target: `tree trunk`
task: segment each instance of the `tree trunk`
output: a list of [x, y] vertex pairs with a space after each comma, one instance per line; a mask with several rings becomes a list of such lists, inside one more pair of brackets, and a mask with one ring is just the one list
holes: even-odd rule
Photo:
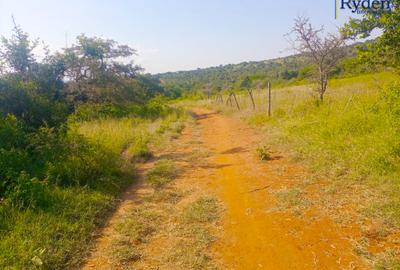
[[325, 88], [326, 90], [325, 81], [325, 77], [324, 73], [323, 68], [321, 65], [319, 68], [319, 91], [318, 89], [319, 95], [319, 99], [321, 103], [323, 102], [324, 98]]
[[272, 104], [271, 97], [271, 84], [269, 80], [268, 82], [268, 116], [271, 117], [271, 102]]
[[326, 91], [328, 82], [328, 76], [322, 72], [321, 71], [320, 79], [320, 83], [319, 98], [321, 102], [321, 104], [324, 100], [324, 95]]

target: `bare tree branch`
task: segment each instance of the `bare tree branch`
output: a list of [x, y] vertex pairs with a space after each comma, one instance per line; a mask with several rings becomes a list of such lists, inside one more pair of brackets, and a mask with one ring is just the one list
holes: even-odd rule
[[[342, 47], [346, 44], [347, 38], [340, 32], [336, 34], [329, 33], [324, 36], [324, 28], [322, 27], [317, 29], [312, 26], [307, 17], [297, 17], [291, 32], [287, 35], [292, 46], [295, 51], [303, 55], [308, 56], [316, 67], [317, 72], [316, 81], [318, 84], [318, 91], [320, 100], [322, 101], [327, 88], [328, 80], [329, 76], [339, 61], [345, 56], [345, 52]], [[290, 39], [290, 35], [295, 35], [294, 39]]]

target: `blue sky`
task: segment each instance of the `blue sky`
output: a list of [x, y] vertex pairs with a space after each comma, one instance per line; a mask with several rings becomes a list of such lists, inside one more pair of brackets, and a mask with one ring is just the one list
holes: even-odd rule
[[64, 47], [67, 41], [71, 44], [76, 36], [82, 33], [114, 39], [123, 44], [127, 44], [138, 50], [139, 55], [135, 61], [152, 73], [192, 69], [246, 61], [270, 59], [290, 54], [284, 34], [289, 32], [295, 17], [299, 15], [308, 16], [315, 25], [324, 25], [329, 30], [333, 31], [347, 20], [350, 11], [341, 11], [338, 21], [334, 19], [335, 0], [304, 0], [300, 1], [264, 0], [116, 0], [0, 0], [0, 35], [8, 36], [12, 27], [11, 14], [15, 17], [18, 24], [34, 38], [39, 37], [43, 40], [54, 50]]

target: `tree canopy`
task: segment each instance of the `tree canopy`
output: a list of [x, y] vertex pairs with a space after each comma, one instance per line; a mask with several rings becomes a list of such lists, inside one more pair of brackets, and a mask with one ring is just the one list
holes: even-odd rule
[[369, 44], [369, 50], [365, 51], [363, 55], [368, 57], [372, 61], [376, 63], [398, 68], [400, 65], [400, 12], [399, 5], [400, 7], [400, 0], [392, 0], [390, 10], [385, 10], [373, 12], [366, 12], [361, 19], [351, 18], [345, 26], [343, 30], [350, 36], [354, 38], [365, 38], [370, 37], [374, 30], [379, 29], [382, 33], [375, 42]]
[[164, 89], [157, 78], [141, 74], [143, 70], [140, 66], [134, 64], [135, 50], [127, 45], [122, 45], [113, 40], [96, 37], [89, 37], [83, 34], [77, 37], [73, 45], [58, 52], [52, 53], [45, 45], [42, 50], [41, 57], [37, 57], [34, 52], [40, 49], [38, 39], [33, 40], [15, 23], [11, 37], [1, 37], [0, 44], [0, 112], [3, 116], [11, 114], [36, 127], [45, 123], [49, 125], [55, 125], [65, 120], [66, 116], [78, 106], [85, 103], [116, 103], [120, 104], [135, 103], [142, 104], [158, 94], [164, 93]]

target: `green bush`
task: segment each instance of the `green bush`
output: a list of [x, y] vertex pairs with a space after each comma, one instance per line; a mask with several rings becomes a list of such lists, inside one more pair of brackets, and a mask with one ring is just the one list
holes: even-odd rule
[[7, 190], [6, 196], [11, 205], [18, 208], [18, 209], [35, 208], [39, 207], [44, 208], [46, 205], [48, 198], [46, 198], [45, 185], [42, 181], [41, 183], [37, 178], [32, 178], [25, 172], [21, 172], [19, 176], [15, 179], [15, 183]]
[[118, 175], [118, 157], [115, 155], [105, 150], [99, 145], [93, 144], [88, 142], [80, 135], [73, 133], [68, 135], [68, 137], [64, 139], [64, 146], [63, 153], [59, 155], [57, 159], [47, 162], [46, 175], [50, 182], [58, 185], [65, 186], [75, 185], [82, 186], [88, 185], [93, 187], [105, 179], [112, 179]]
[[12, 79], [5, 80], [0, 80], [0, 114], [4, 117], [10, 114], [13, 115], [28, 125], [36, 128], [41, 126], [45, 123], [50, 126], [55, 126], [63, 123], [66, 119], [69, 112], [66, 103], [59, 101], [53, 100], [44, 95], [39, 94], [37, 90], [38, 86], [35, 82], [23, 82], [22, 80]]
[[19, 121], [12, 117], [7, 117], [0, 120], [0, 196], [4, 196], [7, 189], [7, 197], [11, 196], [15, 186], [18, 184], [22, 172], [28, 175], [32, 178], [45, 179], [51, 184], [63, 186], [77, 185], [82, 186], [88, 185], [94, 187], [99, 185], [99, 181], [103, 185], [109, 186], [116, 178], [120, 177], [118, 161], [118, 156], [106, 150], [100, 145], [88, 142], [84, 137], [71, 130], [67, 132], [62, 128], [57, 129], [53, 128], [43, 127], [33, 130], [24, 127]]
[[26, 135], [22, 124], [15, 116], [11, 115], [7, 115], [6, 117], [0, 117], [0, 148], [9, 149], [17, 147], [23, 147], [26, 139]]
[[141, 105], [135, 104], [115, 104], [111, 103], [93, 104], [84, 104], [79, 106], [76, 110], [74, 114], [70, 117], [70, 121], [75, 122], [80, 122], [93, 120], [98, 119], [112, 118], [135, 117], [146, 119], [150, 119], [154, 120], [160, 117], [166, 116], [174, 110], [164, 104], [163, 100], [155, 99], [145, 104]]

